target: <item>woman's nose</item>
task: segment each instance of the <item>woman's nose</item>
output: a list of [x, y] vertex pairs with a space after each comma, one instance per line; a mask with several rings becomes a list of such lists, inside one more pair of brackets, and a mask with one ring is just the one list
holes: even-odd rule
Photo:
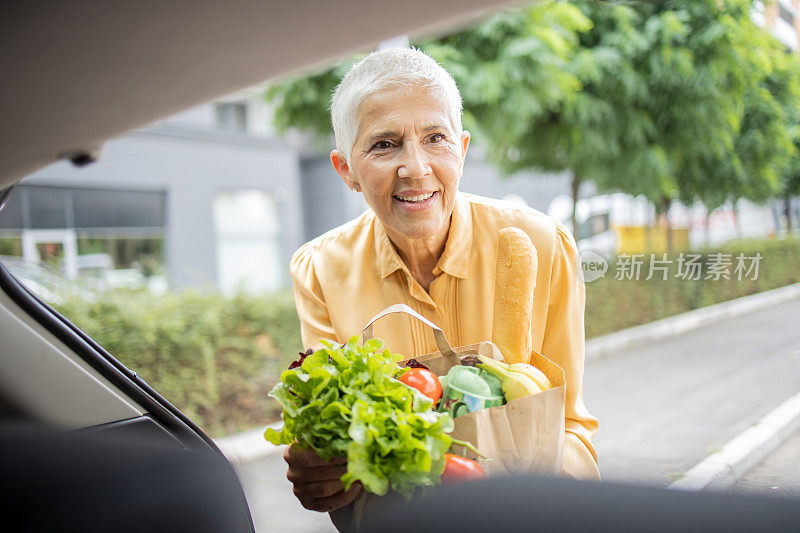
[[428, 155], [425, 150], [421, 147], [419, 142], [413, 141], [408, 141], [403, 144], [402, 159], [398, 172], [398, 176], [402, 178], [416, 178], [425, 176], [431, 172], [431, 168], [428, 159]]

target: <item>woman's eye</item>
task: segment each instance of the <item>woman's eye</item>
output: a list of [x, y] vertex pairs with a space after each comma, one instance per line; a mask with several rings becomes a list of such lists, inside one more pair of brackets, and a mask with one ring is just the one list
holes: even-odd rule
[[377, 142], [373, 145], [373, 148], [376, 148], [381, 150], [385, 150], [391, 148], [392, 144], [390, 141], [386, 140], [382, 140]]

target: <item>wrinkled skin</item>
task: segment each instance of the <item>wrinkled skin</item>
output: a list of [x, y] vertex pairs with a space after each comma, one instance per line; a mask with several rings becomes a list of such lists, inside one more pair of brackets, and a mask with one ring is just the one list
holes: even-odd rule
[[[433, 278], [432, 271], [444, 249], [470, 137], [467, 131], [454, 131], [444, 97], [434, 89], [419, 86], [381, 90], [366, 98], [359, 107], [358, 118], [359, 124], [358, 133], [348, 161], [337, 149], [331, 153], [331, 163], [348, 187], [362, 193], [414, 278], [427, 290]], [[409, 203], [401, 198], [426, 195], [435, 194], [424, 203]]]

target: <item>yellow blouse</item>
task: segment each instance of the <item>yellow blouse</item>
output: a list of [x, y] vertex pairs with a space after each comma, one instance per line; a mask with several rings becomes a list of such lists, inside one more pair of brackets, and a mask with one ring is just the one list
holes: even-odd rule
[[[369, 210], [357, 218], [303, 245], [293, 256], [290, 266], [304, 347], [317, 347], [319, 338], [342, 342], [359, 333], [367, 320], [391, 304], [404, 303], [441, 327], [453, 347], [491, 339], [497, 233], [504, 227], [519, 227], [528, 233], [538, 252], [538, 269], [534, 299], [532, 334], [534, 348], [562, 367], [566, 376], [564, 473], [568, 476], [587, 479], [600, 479], [592, 439], [599, 423], [587, 410], [581, 397], [584, 366], [584, 286], [578, 275], [579, 267], [576, 244], [564, 226], [538, 211], [460, 192], [455, 204], [445, 249], [434, 271], [436, 276], [428, 292], [412, 277], [375, 215]], [[409, 316], [396, 314], [382, 318], [375, 326], [373, 335], [384, 340], [392, 351], [411, 357], [437, 351], [431, 330]]]

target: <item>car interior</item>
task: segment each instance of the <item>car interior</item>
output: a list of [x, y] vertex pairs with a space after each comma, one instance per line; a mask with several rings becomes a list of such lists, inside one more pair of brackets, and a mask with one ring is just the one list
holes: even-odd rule
[[[207, 4], [148, 2], [132, 5], [79, 2], [66, 4], [4, 3], [0, 9], [1, 59], [5, 74], [0, 90], [2, 124], [0, 134], [0, 199], [5, 200], [14, 184], [34, 170], [59, 160], [69, 160], [79, 168], [100, 158], [104, 141], [215, 97], [370, 46], [383, 39], [414, 31], [428, 32], [475, 15], [502, 2], [463, 1], [434, 4], [415, 2], [382, 6], [367, 1], [277, 3], [239, 0]], [[17, 281], [4, 266], [0, 265], [0, 412], [5, 427], [24, 425], [95, 436], [134, 436], [168, 449], [177, 447], [222, 456], [210, 437], [141, 379]], [[4, 433], [7, 444], [30, 441], [30, 434]], [[235, 500], [243, 497], [240, 487], [232, 492]], [[84, 511], [92, 507], [87, 495]]]
[[[422, 2], [377, 8], [373, 3], [360, 0], [336, 3], [306, 1], [287, 4], [246, 1], [212, 3], [200, 9], [190, 4], [153, 2], [132, 6], [77, 2], [66, 5], [3, 5], [0, 20], [3, 44], [0, 55], [7, 74], [0, 90], [3, 120], [0, 129], [0, 194], [5, 198], [13, 184], [33, 170], [64, 158], [81, 167], [101, 156], [104, 141], [201, 102], [374, 44], [382, 39], [413, 31], [429, 32], [499, 4], [473, 0], [432, 5]], [[137, 376], [19, 284], [2, 269], [0, 388], [6, 403], [33, 419], [76, 430], [104, 425], [142, 427], [156, 424], [189, 447], [202, 443], [214, 447], [208, 438]]]
[[[402, 34], [425, 35], [463, 23], [511, 2], [491, 0], [377, 2], [364, 0], [271, 2], [240, 0], [221, 2], [6, 2], [0, 6], [0, 58], [4, 74], [0, 89], [0, 204], [16, 182], [35, 170], [62, 159], [81, 167], [101, 158], [105, 141], [215, 97], [320, 64]], [[206, 433], [136, 374], [25, 287], [0, 263], [0, 466], [6, 480], [3, 490], [5, 510], [24, 524], [20, 531], [108, 531], [253, 531], [243, 491], [232, 467]], [[740, 530], [756, 518], [778, 529], [800, 518], [800, 510], [783, 503], [745, 497], [706, 499], [704, 494], [664, 499], [664, 491], [618, 487], [609, 493], [602, 484], [554, 484], [554, 480], [519, 478], [504, 484], [502, 479], [449, 493], [419, 508], [418, 525], [425, 516], [439, 517], [414, 530], [454, 529], [444, 513], [470, 515], [468, 501], [490, 494], [517, 494], [534, 486], [539, 494], [572, 494], [588, 506], [606, 509], [599, 529], [633, 530], [657, 520], [659, 515], [639, 515], [627, 525], [619, 513], [631, 503], [680, 515], [683, 507], [703, 505], [728, 515], [727, 531]], [[459, 531], [478, 531], [504, 522], [501, 496], [486, 500], [495, 522], [459, 520]], [[375, 531], [409, 530], [397, 516], [373, 527]], [[553, 505], [551, 519], [539, 529], [555, 530], [565, 509]], [[506, 522], [510, 531], [530, 530], [522, 515]], [[672, 527], [689, 527], [698, 515], [688, 510], [682, 522], [669, 522]], [[570, 522], [576, 530], [587, 525], [585, 521]]]

